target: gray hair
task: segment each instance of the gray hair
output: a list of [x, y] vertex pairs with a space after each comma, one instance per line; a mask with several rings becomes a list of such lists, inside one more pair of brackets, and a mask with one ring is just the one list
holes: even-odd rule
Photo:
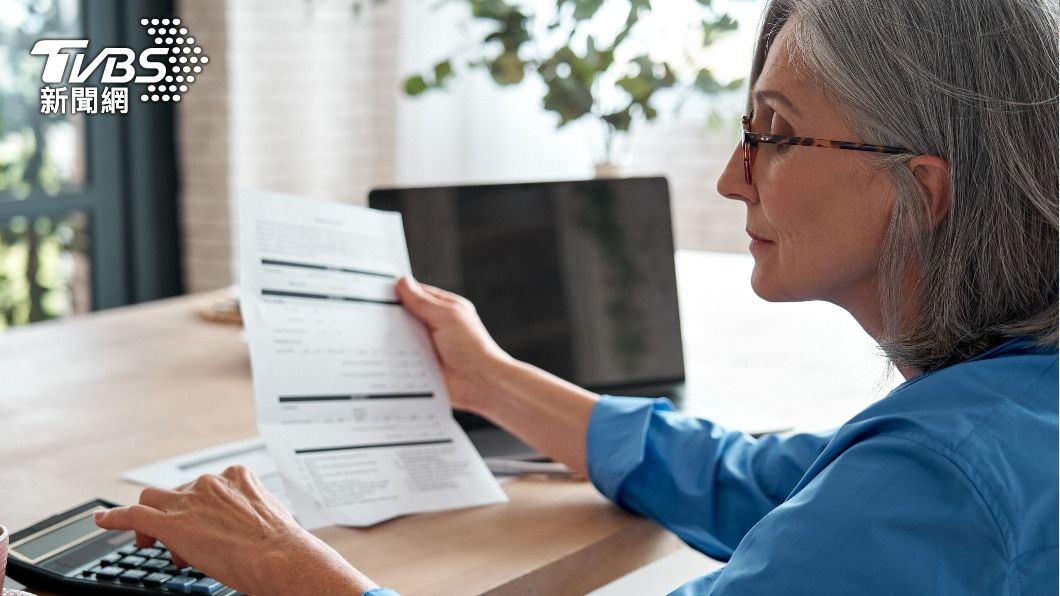
[[950, 166], [951, 208], [942, 222], [932, 229], [925, 193], [908, 166], [909, 156], [872, 156], [898, 190], [879, 265], [880, 295], [885, 325], [877, 341], [893, 363], [926, 372], [960, 362], [1007, 338], [1028, 337], [1043, 345], [1057, 344], [1058, 242], [1058, 4], [1044, 0], [771, 0], [764, 16], [751, 74], [752, 86], [761, 72], [772, 38], [786, 22], [793, 29], [793, 56], [825, 94], [838, 105], [848, 125], [864, 142], [909, 148], [915, 152], [943, 157]]

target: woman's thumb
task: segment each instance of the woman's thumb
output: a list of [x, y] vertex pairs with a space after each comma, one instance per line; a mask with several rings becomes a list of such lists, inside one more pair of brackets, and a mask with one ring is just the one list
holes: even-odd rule
[[427, 293], [419, 283], [410, 276], [406, 275], [397, 282], [395, 290], [398, 298], [406, 309], [419, 319], [429, 322], [440, 306], [436, 298]]

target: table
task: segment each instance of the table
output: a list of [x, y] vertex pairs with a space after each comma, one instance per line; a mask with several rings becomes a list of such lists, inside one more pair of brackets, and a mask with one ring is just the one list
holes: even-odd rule
[[[14, 530], [94, 497], [130, 504], [136, 500], [141, 487], [119, 480], [123, 471], [164, 458], [256, 434], [248, 354], [237, 327], [202, 322], [193, 314], [195, 295], [113, 310], [58, 323], [43, 323], [0, 336], [0, 420], [4, 429], [0, 452], [0, 521]], [[379, 583], [396, 587], [404, 594], [582, 594], [677, 549], [680, 542], [651, 522], [625, 512], [606, 501], [586, 482], [516, 480], [503, 486], [511, 500], [509, 504], [406, 517], [368, 529], [326, 528], [316, 533]]]
[[[256, 434], [248, 354], [237, 327], [199, 321], [192, 309], [199, 297], [190, 296], [103, 312], [62, 322], [43, 323], [0, 335], [0, 522], [15, 530], [96, 496], [125, 504], [135, 501], [141, 487], [120, 480], [121, 473], [150, 462]], [[369, 529], [327, 528], [316, 533], [379, 583], [399, 588], [403, 594], [582, 594], [681, 548], [679, 541], [653, 523], [627, 513], [606, 501], [586, 482], [516, 480], [503, 486], [511, 500], [508, 504], [402, 518]], [[752, 264], [746, 255], [681, 252], [677, 264], [689, 391], [683, 407], [689, 412], [709, 415], [731, 426], [766, 430], [771, 426], [814, 428], [838, 425], [897, 381], [882, 377], [883, 363], [851, 318], [838, 308], [819, 304], [772, 305], [757, 299], [746, 285]]]

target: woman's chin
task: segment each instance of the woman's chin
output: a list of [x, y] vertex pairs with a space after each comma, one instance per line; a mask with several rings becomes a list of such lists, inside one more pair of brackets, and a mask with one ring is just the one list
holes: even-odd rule
[[786, 287], [777, 277], [764, 270], [761, 266], [756, 263], [751, 279], [751, 286], [756, 295], [762, 299], [769, 302], [785, 302], [798, 300], [798, 298], [793, 296], [790, 288]]

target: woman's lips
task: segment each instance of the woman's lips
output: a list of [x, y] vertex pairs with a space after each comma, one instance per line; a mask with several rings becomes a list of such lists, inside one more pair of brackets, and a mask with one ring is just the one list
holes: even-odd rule
[[772, 245], [773, 242], [758, 235], [753, 233], [749, 230], [745, 230], [748, 235], [751, 239], [749, 246], [749, 250], [754, 250], [768, 245]]
[[772, 241], [753, 233], [749, 230], [745, 230], [748, 235], [752, 240], [752, 241], [766, 243], [772, 243]]

